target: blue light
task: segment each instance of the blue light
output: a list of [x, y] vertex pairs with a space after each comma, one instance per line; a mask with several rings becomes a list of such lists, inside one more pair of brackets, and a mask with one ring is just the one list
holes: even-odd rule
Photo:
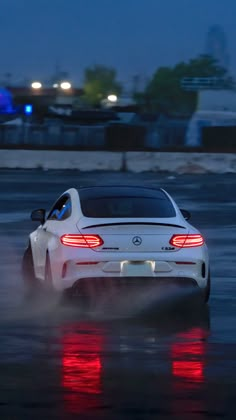
[[24, 113], [27, 115], [31, 115], [33, 112], [33, 106], [30, 104], [26, 105], [25, 105], [24, 109]]

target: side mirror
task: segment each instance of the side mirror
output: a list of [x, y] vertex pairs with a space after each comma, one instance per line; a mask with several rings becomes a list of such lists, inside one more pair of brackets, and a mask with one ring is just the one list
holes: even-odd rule
[[44, 224], [45, 220], [46, 210], [44, 209], [37, 209], [33, 211], [32, 210], [31, 216], [31, 220], [34, 221], [38, 221], [42, 223], [40, 224]]
[[189, 220], [191, 217], [191, 213], [188, 211], [184, 209], [180, 209], [181, 212], [185, 220]]

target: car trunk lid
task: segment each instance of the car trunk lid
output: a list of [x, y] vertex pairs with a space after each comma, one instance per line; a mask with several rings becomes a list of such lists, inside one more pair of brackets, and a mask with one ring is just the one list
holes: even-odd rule
[[99, 247], [92, 249], [97, 252], [133, 252], [137, 253], [146, 252], [155, 252], [176, 251], [180, 249], [169, 244], [171, 237], [175, 234], [188, 233], [188, 229], [182, 224], [178, 224], [175, 219], [173, 220], [167, 219], [145, 221], [141, 220], [119, 220], [113, 219], [108, 221], [107, 219], [99, 219], [94, 220], [83, 218], [77, 225], [78, 228], [81, 234], [95, 234], [100, 236], [104, 243]]

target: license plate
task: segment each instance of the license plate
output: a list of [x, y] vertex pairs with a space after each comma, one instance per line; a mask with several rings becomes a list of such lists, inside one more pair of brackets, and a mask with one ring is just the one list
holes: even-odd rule
[[122, 263], [121, 270], [121, 276], [133, 276], [137, 277], [148, 276], [153, 276], [154, 272], [152, 262], [148, 261], [140, 262], [134, 262], [126, 261]]

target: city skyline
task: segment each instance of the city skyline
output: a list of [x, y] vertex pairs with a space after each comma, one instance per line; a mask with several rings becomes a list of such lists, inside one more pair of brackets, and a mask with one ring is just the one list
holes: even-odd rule
[[227, 7], [219, 0], [179, 0], [177, 5], [176, 0], [166, 0], [164, 4], [159, 0], [120, 0], [116, 3], [106, 0], [50, 0], [50, 3], [44, 0], [2, 0], [1, 9], [0, 41], [1, 55], [1, 78], [8, 73], [12, 74], [13, 79], [43, 79], [51, 77], [57, 65], [70, 74], [73, 83], [79, 85], [83, 80], [83, 74], [85, 67], [95, 64], [103, 64], [117, 69], [118, 77], [123, 83], [131, 83], [132, 78], [137, 74], [144, 78], [150, 77], [159, 66], [172, 66], [181, 61], [186, 61], [204, 53], [207, 33], [210, 27], [216, 24], [221, 26], [226, 35], [231, 64], [230, 69], [232, 73], [236, 74], [236, 56], [233, 43], [236, 36], [234, 17], [236, 10], [236, 5], [233, 0], [227, 0]]

